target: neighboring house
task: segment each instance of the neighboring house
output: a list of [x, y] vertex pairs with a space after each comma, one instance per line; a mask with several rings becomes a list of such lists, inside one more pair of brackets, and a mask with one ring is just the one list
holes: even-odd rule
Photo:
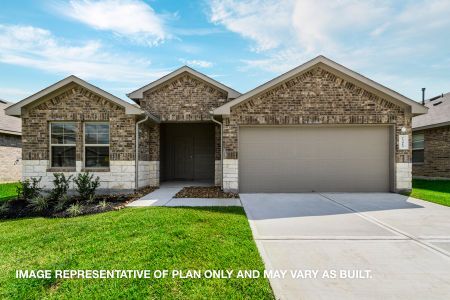
[[318, 191], [385, 192], [411, 189], [411, 120], [413, 116], [426, 113], [427, 108], [322, 56], [312, 60], [242, 95], [234, 90], [188, 67], [183, 67], [127, 95], [137, 103], [132, 105], [74, 76], [69, 77], [9, 107], [6, 113], [23, 118], [23, 154], [24, 176], [42, 176], [45, 183], [50, 184], [52, 173], [62, 171], [70, 173], [88, 170], [100, 176], [103, 188], [124, 190], [159, 184], [167, 180], [201, 180], [214, 182], [228, 191], [255, 192], [303, 192]]
[[9, 116], [5, 114], [5, 110], [11, 103], [0, 99], [0, 183], [17, 181], [21, 179], [22, 166], [21, 159], [22, 152], [21, 147], [21, 122], [20, 118]]
[[419, 178], [450, 179], [450, 92], [430, 99], [425, 101], [425, 106], [429, 108], [428, 113], [424, 115], [413, 117], [413, 176]]

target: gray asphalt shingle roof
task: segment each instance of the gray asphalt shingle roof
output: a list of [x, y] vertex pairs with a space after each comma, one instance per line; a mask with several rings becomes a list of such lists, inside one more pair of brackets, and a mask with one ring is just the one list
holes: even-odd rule
[[425, 106], [429, 108], [428, 113], [414, 117], [412, 121], [412, 125], [413, 129], [417, 129], [425, 127], [437, 127], [442, 124], [443, 126], [450, 123], [450, 92], [440, 96], [434, 97], [429, 99], [425, 101]]
[[12, 104], [12, 103], [8, 102], [4, 100], [0, 99], [0, 132], [5, 132], [13, 134], [21, 134], [21, 119], [16, 117], [10, 116], [5, 114], [5, 108]]

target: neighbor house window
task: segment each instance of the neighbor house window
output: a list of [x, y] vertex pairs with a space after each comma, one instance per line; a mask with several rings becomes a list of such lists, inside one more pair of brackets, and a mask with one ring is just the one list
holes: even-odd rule
[[424, 135], [423, 133], [421, 134], [413, 134], [412, 153], [412, 162], [415, 163], [423, 163], [424, 161]]
[[50, 124], [50, 147], [51, 167], [76, 167], [76, 123], [55, 122]]
[[85, 167], [90, 168], [96, 168], [109, 167], [109, 123], [85, 123]]

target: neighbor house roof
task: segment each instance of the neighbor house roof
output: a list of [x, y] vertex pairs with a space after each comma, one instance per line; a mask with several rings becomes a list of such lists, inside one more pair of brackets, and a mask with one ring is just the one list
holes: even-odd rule
[[72, 75], [34, 94], [11, 106], [6, 109], [6, 114], [14, 116], [21, 116], [21, 108], [71, 83], [75, 83], [115, 103], [120, 106], [125, 108], [125, 114], [144, 114], [144, 111], [136, 105], [129, 103], [99, 88], [73, 75]]
[[0, 133], [4, 133], [16, 135], [21, 135], [21, 119], [19, 118], [6, 115], [5, 110], [6, 108], [12, 104], [12, 103], [8, 102], [4, 100], [0, 99]]
[[184, 66], [164, 76], [159, 79], [152, 82], [126, 95], [133, 100], [139, 100], [143, 98], [143, 93], [185, 72], [186, 72], [194, 76], [199, 78], [204, 81], [228, 93], [228, 98], [233, 99], [239, 97], [241, 94], [237, 91], [209, 77], [187, 66]]
[[337, 74], [350, 82], [356, 82], [372, 93], [380, 95], [380, 94], [388, 100], [393, 102], [402, 106], [410, 106], [413, 115], [425, 114], [428, 109], [417, 102], [402, 95], [345, 67], [323, 56], [319, 56], [269, 81], [231, 101], [213, 110], [212, 113], [216, 115], [230, 115], [230, 108], [278, 85], [291, 78], [300, 74], [308, 71], [316, 66], [320, 66]]
[[412, 123], [413, 130], [417, 130], [436, 127], [445, 126], [450, 125], [450, 92], [449, 92], [425, 101], [425, 106], [429, 108], [428, 113], [424, 115], [417, 116], [413, 118]]

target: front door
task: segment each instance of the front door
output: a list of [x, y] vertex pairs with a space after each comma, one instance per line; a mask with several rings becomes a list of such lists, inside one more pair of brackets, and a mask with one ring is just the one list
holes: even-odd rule
[[175, 173], [174, 171], [174, 179], [185, 179], [190, 180], [194, 179], [194, 138], [191, 136], [185, 136], [183, 137], [178, 137], [174, 142], [173, 153]]

